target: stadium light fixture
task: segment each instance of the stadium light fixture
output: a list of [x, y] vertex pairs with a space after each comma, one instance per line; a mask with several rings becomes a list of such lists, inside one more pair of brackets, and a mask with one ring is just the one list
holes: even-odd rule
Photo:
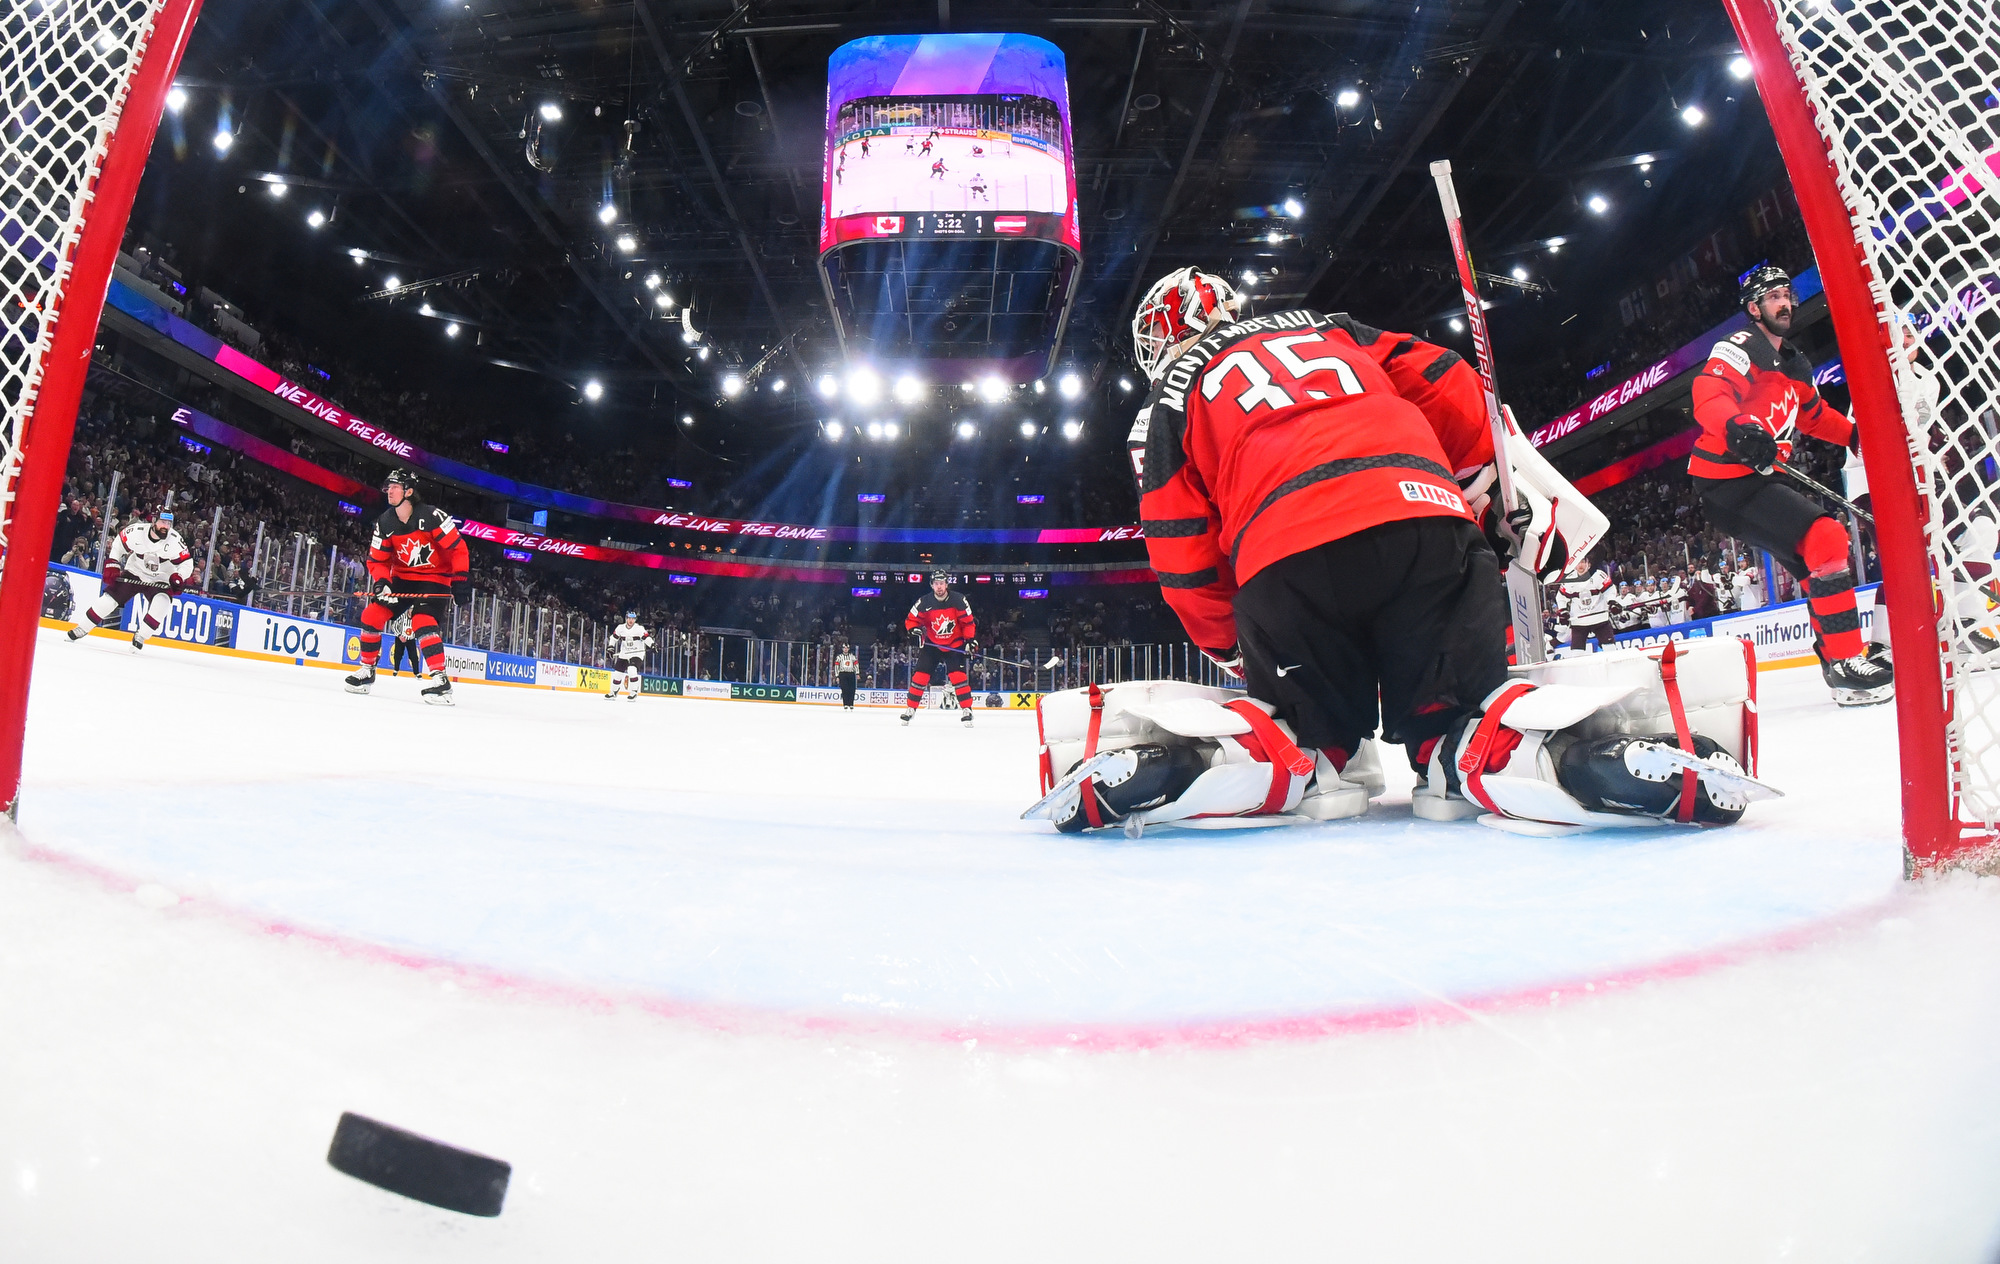
[[1080, 436], [1082, 428], [1081, 423], [1075, 420], [1066, 420], [1062, 426], [1062, 433], [1065, 440], [1076, 441]]
[[723, 377], [721, 381], [721, 391], [727, 397], [734, 397], [742, 392], [744, 385], [743, 379], [739, 374], [732, 372]]
[[871, 421], [867, 427], [867, 435], [870, 440], [878, 440], [882, 438], [882, 428], [879, 422]]
[[288, 192], [288, 185], [282, 181], [273, 181], [267, 186], [270, 197], [282, 199]]
[[1526, 281], [1529, 275], [1527, 269], [1517, 264], [1512, 270], [1512, 275], [1515, 280], [1520, 281]]
[[226, 154], [233, 145], [233, 136], [228, 130], [219, 128], [212, 138], [212, 143], [215, 149], [220, 153]]
[[663, 292], [655, 296], [655, 305], [664, 310], [672, 307], [672, 301], [671, 296]]
[[637, 245], [636, 238], [627, 232], [619, 236], [616, 240], [617, 247], [621, 252], [629, 254], [636, 251]]
[[1752, 68], [1747, 58], [1741, 55], [1737, 55], [1728, 62], [1728, 70], [1731, 76], [1738, 80], [1745, 80], [1751, 78]]
[[837, 397], [840, 388], [838, 380], [833, 374], [824, 374], [818, 380], [817, 386], [822, 397], [831, 399]]
[[1353, 88], [1344, 88], [1339, 91], [1334, 101], [1338, 107], [1344, 109], [1352, 109], [1360, 103], [1361, 95], [1359, 91]]
[[979, 392], [981, 399], [988, 403], [998, 403], [1007, 396], [1007, 384], [998, 377], [990, 375], [979, 381]]
[[861, 367], [850, 371], [846, 384], [847, 397], [863, 407], [871, 406], [881, 398], [881, 379], [871, 368]]
[[1022, 437], [1027, 438], [1033, 438], [1038, 432], [1038, 426], [1031, 420], [1023, 420], [1019, 426], [1019, 431]]
[[391, 274], [384, 278], [383, 285], [384, 290], [392, 292], [401, 288], [401, 282], [399, 276]]
[[170, 89], [165, 99], [166, 110], [178, 115], [186, 106], [188, 99], [188, 94], [184, 89], [176, 85]]
[[601, 399], [604, 394], [604, 388], [600, 381], [593, 378], [584, 384], [582, 393], [587, 400], [595, 402]]
[[446, 325], [445, 332], [446, 336], [455, 338], [460, 331], [461, 327], [457, 322], [451, 322]]
[[834, 420], [827, 422], [824, 427], [824, 433], [828, 440], [837, 442], [844, 436], [844, 428], [841, 422]]
[[1609, 203], [1603, 196], [1593, 194], [1586, 201], [1587, 208], [1592, 212], [1600, 215], [1606, 213], [1611, 208]]
[[913, 404], [921, 398], [924, 384], [914, 375], [904, 374], [898, 378], [893, 387], [893, 395], [897, 401], [906, 405]]
[[680, 419], [682, 425], [691, 427], [694, 423], [694, 417], [690, 414], [683, 414]]
[[1083, 382], [1080, 376], [1074, 373], [1066, 373], [1060, 379], [1058, 383], [1059, 392], [1063, 398], [1072, 400], [1080, 397], [1083, 390]]
[[708, 347], [704, 346], [698, 349], [697, 356], [698, 360], [705, 362], [709, 358], [710, 350]]
[[1120, 377], [1118, 384], [1122, 392], [1130, 392], [1133, 388], [1133, 383], [1129, 377]]
[[599, 221], [606, 225], [612, 224], [618, 217], [618, 212], [614, 203], [606, 202], [600, 208], [597, 214]]
[[658, 273], [651, 273], [645, 278], [643, 283], [648, 290], [657, 290], [662, 283], [662, 279]]
[[563, 113], [559, 104], [553, 101], [545, 101], [539, 107], [540, 117], [547, 122], [556, 122], [562, 119]]
[[885, 439], [894, 440], [898, 437], [899, 431], [897, 423], [893, 421], [883, 423], [883, 430]]
[[1267, 233], [1265, 239], [1267, 244], [1275, 245], [1281, 243], [1283, 239], [1283, 234], [1274, 230]]
[[323, 226], [327, 221], [325, 214], [318, 209], [314, 209], [305, 217], [310, 228], [317, 229]]
[[359, 247], [349, 248], [348, 254], [357, 266], [364, 264], [367, 258], [366, 252]]
[[1291, 218], [1298, 218], [1303, 215], [1305, 208], [1299, 199], [1287, 197], [1282, 205], [1283, 209], [1286, 215]]
[[1455, 333], [1462, 333], [1465, 327], [1464, 322], [1461, 318], [1454, 317], [1449, 322], [1451, 330]]
[[974, 424], [970, 421], [960, 421], [955, 428], [957, 436], [961, 439], [969, 440], [974, 438], [977, 432]]
[[1563, 236], [1558, 236], [1547, 239], [1546, 244], [1552, 252], [1561, 249], [1559, 248], [1567, 243], [1567, 239]]
[[1035, 379], [1032, 384], [1032, 388], [1035, 394], [1039, 395], [1045, 393], [1046, 387], [1044, 380], [1040, 379]]
[[964, 394], [972, 394], [976, 392], [977, 387], [975, 382], [969, 380], [961, 383], [961, 388]]
[[1705, 113], [1697, 104], [1690, 104], [1681, 111], [1681, 119], [1688, 127], [1699, 127], [1705, 120]]
[[435, 315], [435, 310], [427, 301], [421, 304], [419, 312], [426, 317]]
[[772, 380], [771, 387], [774, 393], [783, 393], [786, 388], [786, 380], [780, 376]]
[[1256, 284], [1257, 278], [1254, 273], [1246, 271], [1241, 274], [1241, 281], [1247, 287]]

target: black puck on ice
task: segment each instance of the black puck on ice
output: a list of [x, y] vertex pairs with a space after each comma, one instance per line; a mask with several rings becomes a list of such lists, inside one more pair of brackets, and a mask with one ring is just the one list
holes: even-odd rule
[[338, 1171], [381, 1188], [430, 1205], [470, 1215], [492, 1217], [500, 1214], [511, 1174], [510, 1164], [463, 1150], [345, 1111], [340, 1118], [327, 1156], [329, 1164]]

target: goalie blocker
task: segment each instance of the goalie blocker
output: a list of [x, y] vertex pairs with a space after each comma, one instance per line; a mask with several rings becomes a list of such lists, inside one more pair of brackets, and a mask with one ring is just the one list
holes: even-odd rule
[[[1620, 651], [1523, 667], [1440, 740], [1412, 799], [1415, 815], [1437, 821], [1476, 816], [1483, 825], [1520, 834], [1553, 835], [1588, 829], [1733, 824], [1751, 801], [1778, 794], [1756, 780], [1755, 667], [1743, 641], [1723, 639], [1671, 645], [1660, 651]], [[1359, 816], [1384, 785], [1370, 744], [1338, 770], [1322, 752], [1301, 749], [1268, 704], [1228, 691], [1169, 680], [1063, 691], [1038, 701], [1043, 797], [1023, 817], [1049, 820], [1065, 833], [1122, 824], [1129, 834], [1165, 822], [1212, 827], [1268, 825]]]

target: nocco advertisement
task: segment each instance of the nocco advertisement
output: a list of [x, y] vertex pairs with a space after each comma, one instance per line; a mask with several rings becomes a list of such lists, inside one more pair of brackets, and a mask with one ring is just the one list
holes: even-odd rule
[[1064, 54], [1049, 41], [1023, 34], [944, 33], [868, 37], [842, 45], [830, 58], [821, 253], [845, 242], [873, 238], [1035, 238], [1080, 248]]

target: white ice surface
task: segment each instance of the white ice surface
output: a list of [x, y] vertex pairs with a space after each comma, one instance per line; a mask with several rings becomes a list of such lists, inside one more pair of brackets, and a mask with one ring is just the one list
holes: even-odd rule
[[[1031, 716], [924, 714], [905, 732], [889, 713], [461, 687], [457, 709], [423, 708], [407, 679], [350, 698], [334, 674], [98, 640], [73, 648], [42, 634], [21, 828], [0, 869], [0, 1259], [1133, 1258], [1992, 1261], [2000, 1218], [2000, 893], [1970, 879], [1906, 890], [1898, 880], [1889, 711], [1835, 711], [1811, 672], [1765, 675], [1766, 778], [1794, 792], [1733, 831], [1539, 840], [1411, 822], [1405, 798], [1367, 819], [1262, 832], [1081, 840], [1013, 819], [1034, 796]], [[506, 1214], [486, 1223], [411, 1204], [333, 1173], [322, 1157], [339, 1111], [357, 1110], [515, 1163]], [[1297, 1039], [1283, 1021], [1431, 1004], [1431, 1018], [1377, 1032]], [[1716, 964], [1716, 950], [1789, 930], [1798, 943]], [[1521, 1004], [1546, 983], [1562, 1003]]]

